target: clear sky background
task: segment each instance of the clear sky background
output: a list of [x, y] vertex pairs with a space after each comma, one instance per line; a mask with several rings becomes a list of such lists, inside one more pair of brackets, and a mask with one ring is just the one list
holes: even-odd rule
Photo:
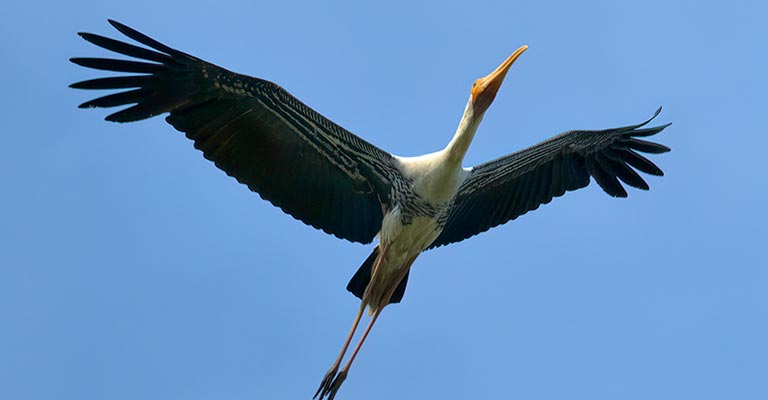
[[469, 241], [423, 254], [415, 265], [403, 303], [386, 309], [342, 388], [339, 399], [768, 399], [768, 246], [766, 94], [768, 90], [764, 2], [637, 1], [633, 2], [369, 2], [164, 2], [140, 0], [120, 3], [75, 1], [63, 2], [10, 2], [0, 32], [2, 140], [0, 158], [0, 399], [185, 399], [309, 399], [341, 346], [359, 302], [343, 288], [371, 248], [338, 240], [291, 219], [212, 166], [161, 118], [123, 125], [102, 121], [108, 112], [75, 108], [94, 94], [66, 88], [72, 82], [105, 75], [69, 64], [68, 57], [106, 55], [74, 34], [79, 30], [119, 37], [105, 20], [112, 17], [175, 47], [236, 71], [273, 80], [331, 119], [397, 155], [415, 155], [441, 149], [453, 133], [474, 79], [488, 73], [522, 43], [531, 47], [515, 64], [480, 129], [465, 162], [470, 166], [536, 143], [564, 130], [606, 128], [644, 121], [661, 104], [665, 108], [656, 122], [674, 124], [656, 138], [674, 151], [652, 158], [667, 174], [662, 178], [649, 177], [650, 193], [631, 189], [629, 199], [611, 199], [594, 184]]

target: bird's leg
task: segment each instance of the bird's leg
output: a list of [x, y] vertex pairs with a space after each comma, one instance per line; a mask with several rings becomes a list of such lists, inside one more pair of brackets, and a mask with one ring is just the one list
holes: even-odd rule
[[359, 310], [357, 313], [349, 333], [342, 348], [342, 349], [337, 358], [325, 375], [319, 387], [313, 397], [314, 400], [322, 391], [321, 399], [328, 392], [335, 378], [344, 355], [346, 352], [357, 328], [366, 306], [366, 302], [361, 302]]
[[367, 327], [352, 354], [347, 362], [326, 390], [325, 389], [323, 395], [328, 395], [328, 400], [333, 400], [341, 385], [347, 377], [349, 369], [367, 336], [382, 310], [382, 308], [377, 308], [372, 317]]
[[343, 372], [345, 376], [361, 347], [371, 329], [384, 307], [388, 304], [391, 297], [397, 287], [410, 269], [417, 256], [415, 256], [408, 261], [403, 269], [399, 273], [397, 279], [394, 280], [394, 284], [388, 290], [382, 300], [377, 306], [370, 322], [349, 359], [339, 374], [340, 376]]
[[418, 253], [417, 255], [408, 260], [403, 268], [402, 268], [392, 286], [387, 290], [386, 294], [378, 305], [377, 309], [383, 309], [389, 302], [394, 292], [399, 285], [402, 280], [409, 271], [416, 258], [418, 257]]
[[363, 303], [368, 305], [372, 305], [370, 297], [371, 293], [372, 283], [375, 282], [380, 269], [381, 264], [383, 263], [388, 251], [389, 247], [389, 243], [380, 243], [380, 250], [379, 255], [372, 268], [370, 277], [369, 282], [364, 291], [362, 298]]
[[354, 350], [344, 367], [339, 372], [328, 389], [324, 393], [329, 395], [328, 400], [332, 400], [347, 376], [352, 363], [361, 348], [362, 345], [382, 311], [384, 307], [388, 304], [391, 297], [401, 280], [405, 277], [416, 258], [416, 256], [409, 260], [405, 266], [400, 272], [397, 279], [377, 306], [371, 319]]
[[[364, 295], [358, 312], [340, 353], [335, 361], [325, 375], [319, 387], [313, 397], [314, 400], [319, 394], [321, 399], [331, 392], [331, 385], [338, 381], [337, 373], [342, 360], [350, 344], [361, 318], [367, 304], [366, 295]], [[380, 253], [372, 268], [372, 274], [371, 278], [373, 278], [378, 270], [388, 246], [383, 245]], [[345, 379], [341, 378], [338, 385]], [[336, 393], [334, 389], [331, 398]], [[365, 293], [368, 293], [368, 288], [366, 288]]]

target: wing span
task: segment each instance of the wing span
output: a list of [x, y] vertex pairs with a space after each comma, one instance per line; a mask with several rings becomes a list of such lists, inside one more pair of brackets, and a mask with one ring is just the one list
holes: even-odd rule
[[670, 151], [668, 147], [638, 138], [657, 134], [670, 124], [643, 128], [661, 112], [660, 107], [650, 119], [640, 124], [598, 131], [569, 131], [526, 149], [474, 167], [459, 188], [454, 205], [441, 235], [431, 244], [430, 248], [441, 246], [460, 241], [512, 220], [570, 191], [586, 187], [592, 177], [606, 193], [614, 197], [626, 197], [627, 193], [620, 181], [639, 189], [648, 190], [649, 186], [634, 169], [652, 175], [663, 176], [662, 170], [637, 152], [658, 154]]
[[390, 179], [397, 171], [392, 162], [392, 156], [325, 118], [272, 82], [234, 73], [162, 44], [127, 26], [111, 20], [110, 24], [126, 36], [150, 48], [141, 47], [94, 34], [79, 33], [82, 38], [98, 46], [141, 61], [100, 58], [72, 58], [71, 62], [85, 67], [131, 74], [89, 80], [72, 84], [73, 89], [122, 89], [117, 92], [81, 104], [80, 108], [129, 106], [106, 117], [107, 121], [132, 122], [169, 112], [166, 121], [194, 141], [194, 146], [219, 168], [295, 218], [337, 237], [360, 243], [370, 243], [380, 228], [382, 217], [382, 205], [388, 202]]

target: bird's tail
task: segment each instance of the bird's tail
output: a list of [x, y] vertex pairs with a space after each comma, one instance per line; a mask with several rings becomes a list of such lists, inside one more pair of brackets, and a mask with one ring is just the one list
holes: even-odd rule
[[[350, 292], [357, 297], [361, 299], [370, 280], [373, 266], [380, 253], [379, 246], [376, 246], [370, 254], [350, 280], [346, 288]], [[409, 273], [406, 274], [393, 293], [389, 301], [390, 304], [395, 303], [399, 303], [402, 299], [404, 295], [407, 283]]]

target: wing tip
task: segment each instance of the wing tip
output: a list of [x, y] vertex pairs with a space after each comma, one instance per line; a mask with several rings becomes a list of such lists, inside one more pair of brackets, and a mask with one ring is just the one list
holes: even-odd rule
[[113, 19], [109, 18], [108, 17], [107, 22], [116, 29], [119, 30], [121, 30], [121, 28], [128, 28], [126, 25], [119, 22]]
[[[659, 106], [650, 118], [638, 124], [629, 126], [630, 130], [635, 130], [644, 126], [648, 124], [658, 117], [662, 111], [663, 110], [663, 106]], [[660, 126], [660, 127], [659, 131], [665, 128], [671, 124], [672, 123], [668, 123], [668, 124]]]
[[84, 62], [84, 57], [73, 57], [69, 58], [69, 60], [70, 62], [80, 66], [86, 66], [82, 64], [86, 62], [85, 60]]

